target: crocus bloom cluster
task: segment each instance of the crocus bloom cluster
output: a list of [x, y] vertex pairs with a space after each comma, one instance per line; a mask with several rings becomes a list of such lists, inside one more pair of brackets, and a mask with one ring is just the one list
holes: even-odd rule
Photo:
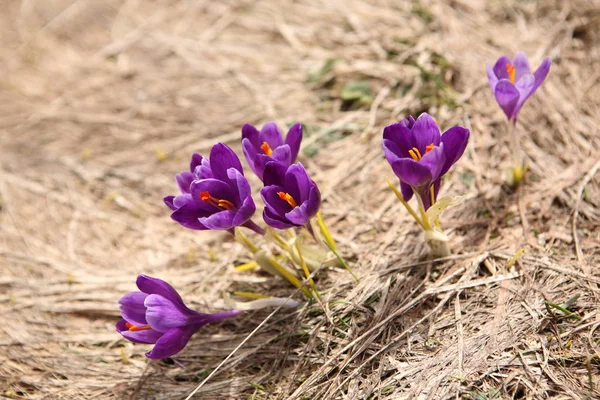
[[242, 311], [234, 310], [212, 314], [205, 314], [194, 311], [187, 307], [175, 289], [165, 281], [140, 274], [137, 279], [136, 284], [140, 291], [131, 292], [123, 296], [119, 301], [122, 318], [116, 325], [116, 330], [127, 339], [135, 343], [155, 344], [152, 350], [145, 355], [150, 359], [160, 359], [170, 357], [179, 352], [185, 347], [193, 334], [206, 324], [239, 315]]
[[257, 229], [256, 225], [250, 220], [255, 211], [256, 207], [251, 195], [251, 188], [243, 173], [241, 162], [233, 150], [223, 143], [218, 143], [212, 147], [209, 160], [197, 154], [193, 155], [189, 171], [184, 171], [175, 177], [181, 193], [176, 196], [168, 196], [164, 198], [164, 203], [173, 211], [171, 218], [186, 228], [198, 230], [230, 230], [237, 226], [243, 225], [253, 229]]
[[264, 220], [269, 226], [279, 229], [285, 229], [297, 226], [308, 226], [309, 222], [318, 212], [321, 202], [321, 194], [315, 182], [311, 180], [307, 172], [301, 163], [294, 164], [286, 168], [285, 166], [276, 162], [268, 162], [264, 171], [264, 180], [265, 186], [261, 191], [261, 196], [265, 205], [263, 216]]
[[302, 138], [302, 124], [294, 124], [289, 130], [284, 141], [282, 135], [277, 126], [274, 122], [269, 122], [264, 125], [260, 131], [252, 125], [247, 124], [242, 127], [242, 145], [244, 154], [249, 165], [253, 172], [263, 181], [264, 170], [267, 163], [274, 161], [286, 167], [294, 163], [298, 155]]
[[397, 123], [385, 127], [383, 135], [383, 149], [387, 160], [400, 181], [401, 191], [405, 201], [409, 201], [415, 192], [420, 198], [425, 211], [437, 200], [441, 178], [462, 155], [467, 145], [469, 137], [469, 130], [459, 126], [448, 129], [442, 136], [436, 122], [428, 113], [423, 113], [415, 120], [412, 116]]
[[524, 52], [516, 52], [513, 62], [506, 55], [499, 58], [493, 67], [487, 64], [487, 73], [491, 89], [498, 103], [510, 121], [516, 122], [518, 114], [524, 103], [537, 89], [545, 79], [548, 74], [551, 64], [550, 58], [544, 59], [538, 69], [532, 74], [527, 57]]

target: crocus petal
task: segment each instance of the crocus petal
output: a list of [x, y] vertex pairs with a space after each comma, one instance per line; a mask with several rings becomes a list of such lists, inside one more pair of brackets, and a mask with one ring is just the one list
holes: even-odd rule
[[[225, 176], [223, 180], [215, 179], [207, 179], [194, 181], [191, 186], [191, 194], [194, 199], [198, 199], [200, 202], [209, 203], [201, 200], [202, 193], [207, 192], [214, 198], [220, 200], [227, 200], [231, 202], [235, 205], [238, 200], [237, 193], [228, 183], [224, 182], [225, 180], [230, 181], [227, 175], [227, 171], [225, 171]], [[222, 210], [214, 205], [214, 213]]]
[[255, 159], [258, 154], [258, 152], [256, 148], [253, 144], [247, 137], [242, 140], [242, 150], [249, 166], [252, 171], [258, 176], [259, 174], [255, 165]]
[[176, 222], [189, 229], [198, 230], [204, 230], [208, 229], [197, 219], [207, 214], [202, 208], [201, 209], [198, 203], [194, 202], [190, 202], [178, 208], [171, 214], [171, 218]]
[[185, 326], [190, 323], [191, 318], [193, 318], [194, 314], [199, 314], [192, 311], [186, 312], [182, 309], [166, 298], [156, 294], [151, 294], [146, 297], [144, 304], [147, 309], [146, 312], [146, 319], [151, 328], [160, 332], [166, 332], [172, 328]]
[[282, 217], [291, 210], [291, 206], [284, 200], [281, 199], [277, 193], [280, 192], [286, 192], [281, 186], [273, 185], [262, 188], [260, 192], [261, 196], [266, 208], [270, 210], [272, 214]]
[[189, 203], [194, 202], [193, 198], [192, 198], [191, 194], [183, 194], [176, 196], [173, 200], [173, 206], [177, 209]]
[[266, 164], [264, 169], [263, 178], [264, 185], [267, 186], [276, 185], [282, 187], [285, 179], [285, 174], [287, 170], [287, 166], [285, 166], [275, 161], [271, 161]]
[[542, 61], [542, 63], [538, 69], [534, 72], [535, 84], [530, 94], [533, 94], [546, 78], [549, 72], [551, 66], [551, 62], [550, 58], [547, 58]]
[[192, 326], [188, 326], [180, 328], [174, 328], [166, 332], [160, 337], [151, 351], [145, 354], [147, 358], [154, 359], [161, 359], [170, 357], [181, 351], [187, 344], [191, 337], [201, 326], [196, 325]]
[[177, 206], [176, 208], [173, 203], [175, 196], [167, 196], [163, 198], [163, 202], [172, 210], [176, 210]]
[[254, 146], [256, 150], [260, 149], [261, 144], [259, 136], [259, 131], [253, 126], [249, 124], [245, 124], [242, 128], [242, 141], [246, 139]]
[[441, 143], [443, 143], [443, 149], [445, 157], [445, 162], [440, 174], [440, 176], [445, 174], [454, 163], [461, 157], [465, 150], [469, 139], [469, 130], [459, 126], [455, 126], [447, 130], [441, 137]]
[[292, 158], [290, 146], [286, 144], [278, 147], [274, 149], [271, 155], [271, 158], [276, 161], [283, 165], [288, 166], [292, 163]]
[[509, 74], [507, 68], [507, 64], [511, 63], [509, 58], [507, 56], [503, 56], [498, 59], [493, 68], [493, 71], [498, 80], [503, 79], [509, 79]]
[[522, 77], [531, 74], [531, 70], [529, 64], [528, 59], [525, 53], [519, 50], [515, 55], [513, 62], [515, 69], [515, 82], [519, 81]]
[[442, 169], [445, 163], [444, 145], [440, 144], [440, 146], [434, 148], [423, 156], [419, 162], [422, 165], [427, 167], [430, 171], [432, 179], [437, 179], [441, 174]]
[[201, 218], [198, 220], [206, 227], [211, 230], [227, 230], [232, 228], [236, 226], [233, 222], [236, 215], [236, 212], [228, 210], [226, 210], [219, 212], [215, 213], [207, 217]]
[[190, 193], [190, 186], [192, 182], [194, 179], [194, 177], [192, 173], [187, 171], [185, 171], [176, 175], [176, 181], [181, 193]]
[[239, 207], [233, 220], [234, 226], [238, 226], [244, 223], [250, 219], [256, 210], [255, 204], [252, 198], [251, 188], [247, 179], [240, 172], [232, 168], [227, 171], [231, 186], [235, 188], [238, 196], [238, 201]]
[[431, 182], [432, 178], [430, 170], [427, 166], [423, 165], [419, 162], [409, 158], [404, 158], [398, 160], [392, 164], [392, 168], [397, 176], [405, 183], [414, 187], [425, 185], [427, 185]]
[[203, 179], [214, 178], [214, 176], [211, 169], [209, 160], [206, 158], [202, 158], [200, 164], [196, 165], [195, 169], [193, 170], [193, 174], [195, 179]]
[[510, 81], [506, 79], [501, 79], [496, 86], [494, 95], [499, 105], [502, 109], [506, 115], [509, 120], [511, 120], [515, 117], [516, 113], [516, 108], [520, 97], [519, 92], [515, 86]]
[[289, 130], [286, 136], [285, 144], [289, 145], [291, 153], [290, 162], [288, 165], [292, 163], [295, 163], [299, 152], [301, 143], [303, 136], [303, 128], [302, 124], [298, 123], [293, 125]]
[[[389, 141], [387, 146], [389, 151], [390, 151], [400, 158], [409, 156], [409, 150], [416, 146], [411, 130], [403, 123], [401, 122], [384, 127], [383, 139]], [[390, 145], [389, 142], [393, 143], [395, 147]]]
[[265, 208], [263, 211], [263, 218], [266, 224], [274, 228], [279, 229], [286, 229], [291, 228], [295, 226], [285, 219], [285, 217], [281, 217], [275, 214], [269, 209]]
[[125, 338], [131, 341], [136, 343], [149, 344], [153, 344], [157, 342], [164, 333], [151, 329], [147, 329], [134, 331], [129, 331], [126, 325], [127, 321], [123, 319], [118, 322], [116, 326], [116, 330]]
[[515, 85], [520, 94], [519, 100], [516, 107], [515, 116], [519, 112], [524, 103], [531, 95], [535, 84], [535, 80], [534, 76], [530, 74], [522, 77]]
[[223, 143], [217, 143], [212, 148], [210, 154], [210, 164], [212, 172], [215, 178], [219, 180], [227, 180], [227, 170], [230, 168], [235, 168], [243, 174], [243, 171], [241, 163], [238, 157], [232, 149]]
[[131, 292], [126, 294], [119, 300], [121, 316], [129, 323], [138, 326], [143, 326], [147, 324], [146, 315], [146, 307], [144, 302], [148, 296], [148, 294], [141, 292]]
[[296, 207], [289, 212], [285, 214], [286, 219], [287, 219], [293, 224], [297, 226], [302, 226], [307, 224], [310, 219], [307, 210], [308, 202], [304, 202], [304, 203]]
[[395, 143], [391, 140], [387, 139], [383, 139], [382, 143], [383, 147], [384, 154], [389, 164], [391, 164], [400, 158], [405, 158], [407, 153], [400, 156], [400, 151]]
[[495, 91], [495, 88], [497, 84], [498, 80], [498, 78], [495, 73], [492, 67], [488, 64], [486, 64], [486, 68], [488, 79], [492, 93], [496, 92]]
[[408, 202], [411, 199], [413, 195], [413, 190], [411, 186], [404, 182], [400, 181], [400, 186], [401, 192], [403, 196], [404, 201]]
[[283, 145], [283, 140], [282, 135], [275, 123], [271, 121], [266, 123], [262, 128], [260, 132], [260, 142], [267, 142], [272, 149], [274, 149], [282, 145]]
[[306, 201], [308, 198], [311, 186], [312, 187], [316, 185], [309, 177], [307, 172], [301, 163], [290, 165], [286, 172], [284, 186], [285, 191], [291, 195], [295, 200], [297, 204]]
[[190, 172], [194, 172], [197, 166], [198, 166], [202, 164], [203, 158], [200, 154], [194, 153], [192, 156], [190, 164]]
[[435, 120], [427, 113], [422, 113], [415, 122], [412, 130], [413, 138], [415, 145], [424, 156], [427, 145], [434, 144], [436, 147], [440, 142], [440, 130]]
[[320, 208], [321, 202], [321, 193], [316, 185], [310, 189], [309, 197], [306, 203], [307, 207], [306, 211], [309, 217], [310, 218], [314, 217], [317, 213]]
[[161, 296], [165, 298], [173, 303], [179, 307], [184, 307], [181, 309], [188, 309], [184, 304], [182, 299], [178, 293], [171, 285], [164, 281], [160, 279], [141, 274], [137, 277], [136, 284], [139, 289], [143, 292], [149, 294], [156, 294]]

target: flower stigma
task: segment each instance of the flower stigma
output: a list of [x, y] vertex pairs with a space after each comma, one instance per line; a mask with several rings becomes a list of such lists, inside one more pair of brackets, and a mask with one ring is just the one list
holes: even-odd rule
[[265, 140], [260, 147], [267, 156], [271, 156], [273, 152], [271, 148], [267, 142]]
[[515, 67], [513, 64], [507, 63], [506, 66], [507, 71], [509, 74], [509, 78], [510, 82], [514, 84], [515, 82], [515, 73], [516, 75]]
[[137, 326], [132, 324], [128, 322], [125, 323], [127, 324], [125, 324], [129, 331], [141, 331], [151, 329], [150, 325], [148, 324], [144, 326]]
[[294, 199], [290, 194], [283, 192], [277, 192], [278, 196], [283, 200], [287, 202], [292, 208], [295, 208], [297, 205], [296, 201]]
[[230, 201], [225, 199], [219, 199], [212, 197], [208, 191], [204, 191], [200, 193], [200, 199], [216, 207], [222, 208], [227, 210], [231, 210], [235, 208], [234, 204]]

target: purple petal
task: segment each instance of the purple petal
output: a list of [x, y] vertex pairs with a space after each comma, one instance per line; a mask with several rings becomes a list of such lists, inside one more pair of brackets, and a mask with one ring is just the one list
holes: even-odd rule
[[260, 174], [256, 167], [255, 162], [256, 156], [259, 154], [256, 148], [253, 144], [247, 137], [242, 140], [242, 149], [247, 162], [251, 170], [260, 178]]
[[178, 208], [174, 206], [173, 202], [175, 198], [175, 196], [167, 196], [163, 198], [163, 202], [173, 211], [177, 209]]
[[309, 222], [310, 218], [307, 211], [308, 202], [306, 202], [294, 208], [289, 212], [285, 214], [285, 218], [293, 224], [297, 226], [301, 226], [305, 225]]
[[176, 175], [176, 181], [181, 193], [190, 193], [190, 186], [192, 182], [194, 179], [194, 177], [192, 173], [187, 171], [185, 171]]
[[271, 148], [274, 149], [282, 145], [283, 145], [283, 140], [282, 135], [277, 126], [274, 122], [267, 122], [262, 128], [260, 132], [259, 139], [260, 143], [267, 142]]
[[211, 230], [227, 230], [235, 227], [233, 222], [236, 215], [236, 211], [227, 210], [215, 213], [207, 217], [201, 218], [198, 220], [206, 227]]
[[191, 337], [202, 325], [194, 325], [181, 328], [174, 328], [166, 332], [160, 337], [151, 351], [145, 354], [147, 358], [154, 359], [161, 359], [170, 357], [181, 351], [187, 344]]
[[402, 195], [403, 195], [404, 201], [408, 202], [411, 199], [413, 195], [413, 190], [411, 186], [404, 182], [400, 181], [400, 187]]
[[535, 83], [534, 87], [531, 92], [530, 95], [534, 93], [537, 89], [543, 82], [546, 78], [549, 72], [551, 66], [551, 62], [550, 58], [545, 58], [539, 68], [534, 72]]
[[444, 146], [442, 143], [439, 147], [435, 147], [424, 155], [419, 162], [422, 165], [427, 167], [430, 171], [432, 179], [437, 179], [440, 175], [443, 168], [446, 160], [444, 152]]
[[310, 218], [314, 217], [317, 213], [320, 208], [321, 202], [321, 193], [316, 185], [311, 188], [308, 199], [306, 203], [307, 205], [307, 209], [306, 211], [309, 217]]
[[143, 326], [147, 324], [146, 315], [146, 307], [143, 303], [148, 296], [148, 294], [141, 292], [131, 292], [126, 294], [119, 300], [121, 316], [125, 320], [131, 324], [138, 326]]
[[283, 165], [288, 166], [292, 163], [291, 152], [290, 146], [286, 144], [283, 145], [274, 149], [271, 155], [271, 158], [277, 162], [278, 162]]
[[263, 218], [266, 224], [274, 228], [279, 229], [286, 229], [294, 227], [296, 225], [291, 224], [285, 217], [281, 217], [275, 214], [266, 207], [263, 211]]
[[445, 163], [440, 173], [440, 176], [445, 174], [454, 163], [461, 157], [465, 150], [469, 139], [469, 130], [459, 126], [455, 126], [447, 130], [441, 137], [441, 143], [443, 143], [443, 149], [445, 157]]
[[431, 144], [438, 146], [440, 142], [440, 130], [434, 119], [428, 113], [422, 113], [418, 118], [415, 123], [412, 130], [413, 138], [415, 145], [422, 155], [425, 156], [426, 147]]
[[421, 163], [409, 158], [404, 158], [398, 160], [392, 164], [392, 167], [397, 176], [404, 182], [409, 185], [415, 187], [430, 184], [432, 178], [430, 170], [427, 166], [421, 164]]
[[299, 204], [307, 200], [310, 192], [311, 187], [316, 186], [316, 185], [310, 178], [307, 172], [301, 163], [290, 165], [286, 172], [284, 186], [285, 192], [290, 194], [293, 197], [297, 204]]
[[200, 206], [199, 202], [189, 202], [178, 208], [171, 214], [171, 218], [176, 222], [189, 229], [198, 230], [206, 230], [207, 228], [200, 221], [199, 223], [199, 218], [205, 217], [208, 213]]
[[486, 64], [486, 68], [488, 79], [492, 93], [494, 93], [496, 85], [497, 85], [498, 79], [492, 67], [488, 64]]
[[292, 207], [284, 200], [281, 199], [277, 193], [286, 191], [281, 187], [276, 185], [271, 185], [273, 186], [268, 186], [261, 189], [260, 193], [266, 209], [270, 210], [271, 214], [276, 215], [283, 219], [283, 217], [287, 212], [291, 211]]
[[194, 172], [197, 166], [201, 165], [204, 158], [199, 154], [195, 153], [192, 156], [190, 164], [190, 172]]
[[243, 142], [246, 138], [253, 146], [257, 152], [261, 145], [262, 144], [259, 137], [259, 132], [254, 126], [249, 124], [245, 124], [242, 128], [242, 140]]
[[509, 58], [507, 56], [503, 56], [498, 59], [493, 68], [493, 71], [498, 80], [503, 79], [509, 79], [509, 74], [506, 66], [511, 63]]
[[221, 180], [227, 180], [227, 170], [230, 168], [235, 168], [243, 174], [243, 171], [241, 163], [235, 152], [228, 146], [222, 143], [217, 143], [212, 148], [210, 154], [210, 164], [212, 172], [215, 178]]
[[256, 207], [252, 197], [251, 188], [247, 179], [240, 172], [232, 168], [228, 170], [228, 176], [231, 186], [235, 187], [238, 197], [237, 205], [238, 203], [240, 207], [236, 210], [236, 214], [232, 222], [235, 227], [243, 224], [250, 219], [256, 210]]
[[153, 344], [157, 342], [163, 334], [163, 333], [156, 331], [152, 329], [147, 329], [136, 331], [129, 331], [126, 325], [126, 321], [122, 319], [116, 325], [116, 330], [125, 338], [131, 341], [136, 343], [149, 344]]
[[303, 136], [303, 128], [302, 124], [298, 123], [293, 125], [289, 130], [285, 140], [285, 144], [289, 145], [291, 153], [290, 162], [288, 165], [296, 162], [298, 154], [300, 149], [301, 143]]
[[164, 281], [160, 279], [141, 274], [137, 277], [136, 284], [141, 291], [150, 295], [155, 294], [159, 295], [165, 298], [183, 309], [187, 309], [178, 293], [171, 285]]
[[515, 55], [513, 60], [513, 64], [515, 68], [515, 82], [518, 82], [523, 76], [530, 75], [531, 71], [526, 54], [522, 51], [518, 51]]
[[[409, 156], [409, 150], [416, 146], [411, 130], [401, 122], [384, 127], [383, 140], [387, 142], [388, 151], [400, 158], [407, 157]], [[388, 157], [388, 162], [393, 162]], [[390, 142], [394, 144], [394, 146], [390, 146]]]
[[[220, 200], [226, 200], [232, 202], [236, 207], [238, 199], [237, 191], [228, 184], [229, 180], [227, 173], [227, 171], [225, 171], [224, 179], [207, 179], [194, 181], [191, 186], [191, 194], [194, 199], [199, 199], [199, 202], [208, 203], [201, 200], [201, 195], [203, 192], [207, 192], [214, 198]], [[212, 205], [213, 212], [217, 212], [222, 211], [222, 209]]]
[[189, 203], [193, 203], [194, 201], [191, 194], [183, 194], [176, 196], [173, 200], [173, 206], [177, 209]]
[[160, 332], [167, 332], [170, 328], [182, 327], [189, 324], [196, 313], [190, 310], [186, 312], [169, 300], [159, 295], [151, 294], [145, 300], [144, 304], [147, 309], [146, 312], [146, 319], [151, 327], [153, 329]]
[[408, 128], [408, 129], [412, 129], [414, 125], [415, 121], [414, 117], [411, 115], [410, 115], [406, 118], [402, 119], [399, 123]]
[[516, 108], [520, 97], [519, 92], [513, 83], [506, 79], [501, 79], [496, 86], [494, 95], [499, 105], [506, 115], [509, 120], [511, 120], [515, 117], [518, 110]]
[[384, 154], [389, 164], [391, 164], [400, 158], [403, 158], [407, 156], [405, 155], [401, 156], [400, 150], [398, 148], [395, 143], [391, 140], [387, 139], [383, 139], [382, 143], [383, 147]]
[[535, 79], [533, 75], [525, 75], [517, 82], [515, 86], [519, 92], [520, 96], [516, 108], [516, 115], [522, 107], [524, 103], [530, 96], [534, 87], [535, 83]]
[[272, 161], [267, 163], [264, 169], [263, 177], [263, 181], [265, 186], [277, 185], [282, 187], [285, 180], [285, 174], [288, 167], [274, 161]]
[[195, 179], [203, 179], [214, 178], [210, 164], [209, 160], [207, 158], [203, 158], [200, 164], [196, 166], [194, 170], [193, 169], [193, 174]]

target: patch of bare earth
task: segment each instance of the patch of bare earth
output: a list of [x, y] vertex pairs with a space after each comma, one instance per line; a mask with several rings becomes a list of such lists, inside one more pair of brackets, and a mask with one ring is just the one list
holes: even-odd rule
[[[303, 1], [127, 1], [34, 0], [1, 2], [0, 32], [0, 399], [185, 399], [244, 339], [248, 339], [199, 390], [194, 398], [278, 399], [527, 398], [599, 398], [600, 213], [599, 209], [600, 13], [597, 1]], [[249, 260], [245, 250], [223, 233], [189, 231], [172, 222], [161, 198], [177, 191], [173, 175], [185, 168], [192, 152], [206, 153], [214, 142], [223, 141], [239, 150], [240, 127], [245, 123], [261, 124], [272, 119], [283, 125], [301, 121], [307, 126], [301, 158], [324, 195], [323, 212], [360, 281], [356, 284], [345, 271], [329, 270], [318, 279], [324, 304], [306, 304], [296, 311], [255, 312], [203, 328], [174, 360], [148, 362], [144, 356], [149, 346], [126, 343], [113, 329], [118, 318], [117, 299], [134, 288], [135, 276], [141, 272], [171, 281], [195, 309], [213, 311], [223, 308], [222, 292], [244, 289], [289, 296], [292, 292], [284, 282], [256, 272], [235, 273], [232, 266]], [[421, 232], [389, 190], [384, 179], [394, 177], [380, 150], [383, 126], [424, 111], [434, 115], [444, 129], [459, 123], [472, 130], [469, 148], [443, 184], [443, 194], [466, 194], [465, 202], [445, 213], [442, 221], [455, 254], [447, 259], [429, 261]], [[493, 100], [486, 79], [484, 64], [522, 48], [536, 67], [545, 55], [554, 59], [549, 78], [520, 112], [519, 133], [530, 167], [527, 184], [514, 194], [502, 184], [511, 162], [505, 118]], [[509, 261], [521, 247], [526, 251], [513, 266]]]

